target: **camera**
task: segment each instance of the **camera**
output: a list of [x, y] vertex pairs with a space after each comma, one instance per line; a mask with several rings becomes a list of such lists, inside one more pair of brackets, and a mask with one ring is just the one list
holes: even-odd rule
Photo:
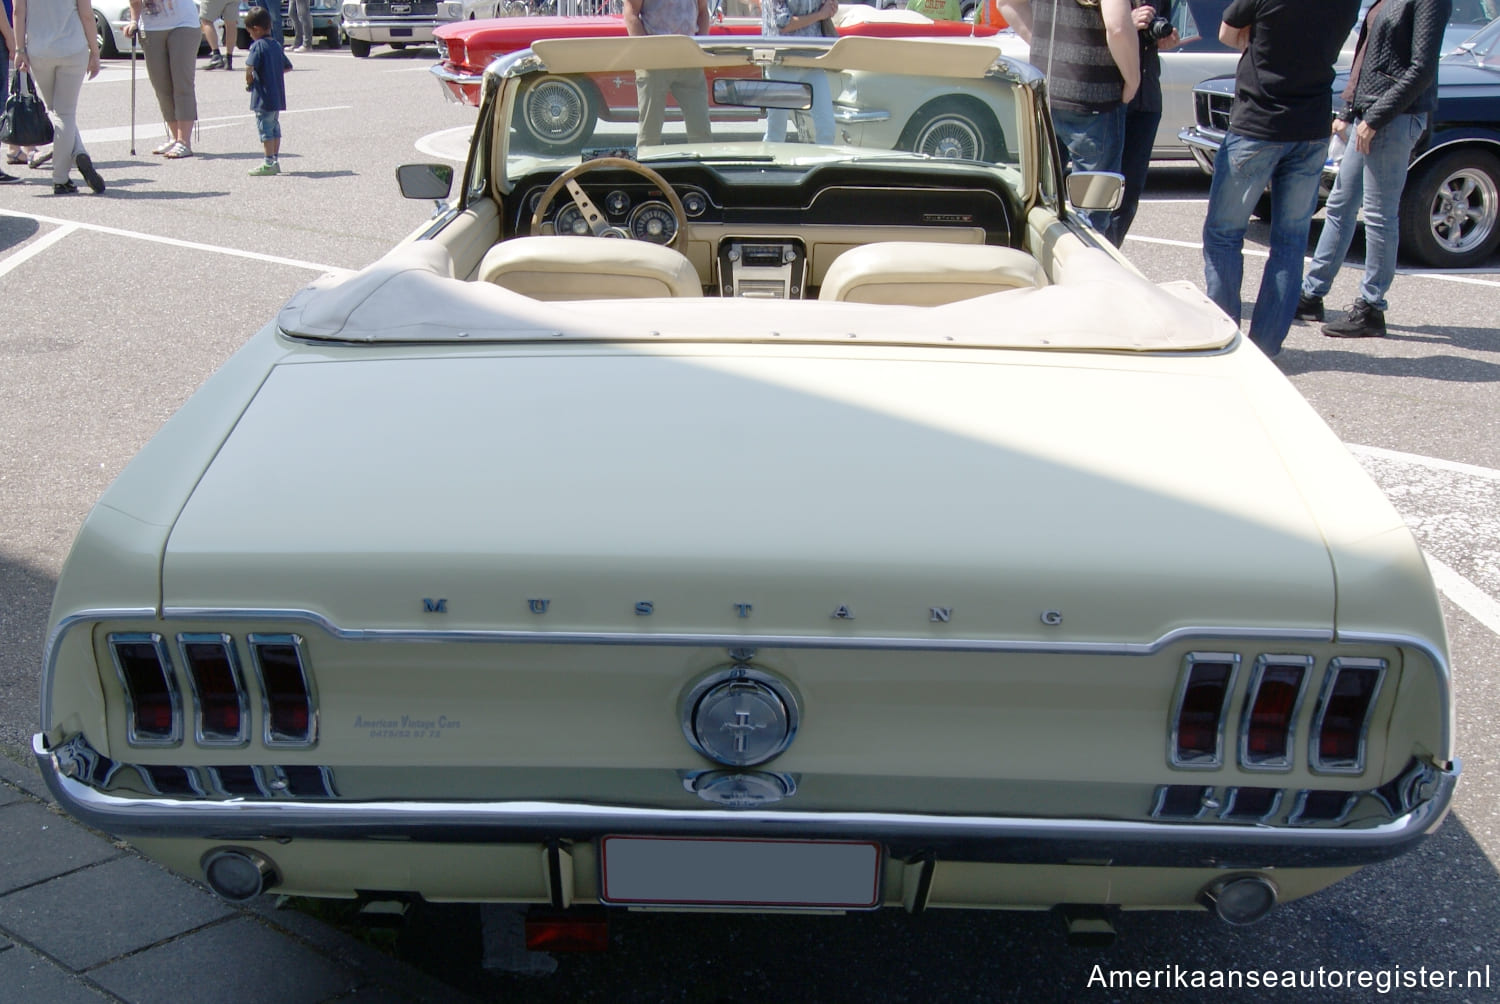
[[1174, 26], [1168, 18], [1156, 17], [1145, 30], [1147, 35], [1153, 39], [1159, 40], [1168, 37], [1174, 30]]

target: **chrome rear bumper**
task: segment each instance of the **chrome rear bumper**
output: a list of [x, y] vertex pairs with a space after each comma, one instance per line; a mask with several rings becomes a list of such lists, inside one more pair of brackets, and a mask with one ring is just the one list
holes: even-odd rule
[[86, 824], [120, 836], [207, 838], [227, 841], [272, 838], [331, 839], [391, 838], [476, 843], [540, 842], [555, 839], [589, 840], [604, 835], [678, 835], [877, 840], [898, 857], [929, 854], [943, 859], [1011, 863], [1101, 863], [1145, 867], [1353, 867], [1391, 858], [1411, 848], [1441, 823], [1448, 811], [1461, 765], [1429, 769], [1422, 801], [1405, 813], [1378, 825], [1299, 827], [1180, 821], [1125, 821], [868, 812], [825, 812], [718, 809], [688, 810], [540, 801], [296, 801], [123, 796], [104, 792], [70, 775], [79, 772], [36, 734], [32, 746], [47, 785], [64, 808]]

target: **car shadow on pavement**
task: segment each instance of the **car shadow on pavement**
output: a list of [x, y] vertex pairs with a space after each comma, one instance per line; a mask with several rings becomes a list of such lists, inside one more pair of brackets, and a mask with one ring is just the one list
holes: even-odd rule
[[24, 243], [37, 235], [41, 229], [41, 224], [32, 218], [0, 215], [0, 252], [5, 252]]
[[[1342, 347], [1342, 342], [1338, 347], [1308, 349], [1287, 345], [1276, 359], [1278, 367], [1288, 376], [1320, 371], [1334, 371], [1366, 374], [1374, 376], [1415, 377], [1452, 382], [1480, 383], [1487, 382], [1500, 382], [1500, 364], [1444, 353], [1417, 357], [1373, 355]], [[1494, 332], [1477, 329], [1441, 329], [1447, 334], [1461, 331], [1493, 337]], [[1408, 341], [1400, 336], [1404, 330], [1418, 331], [1422, 329], [1392, 329], [1385, 341]], [[1450, 338], [1449, 343], [1456, 347], [1466, 347], [1466, 342]], [[1429, 339], [1409, 339], [1420, 344], [1429, 344]]]

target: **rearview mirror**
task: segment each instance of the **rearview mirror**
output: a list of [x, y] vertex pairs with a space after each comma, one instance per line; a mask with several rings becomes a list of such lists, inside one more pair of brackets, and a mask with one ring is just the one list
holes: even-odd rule
[[810, 110], [812, 97], [812, 85], [804, 82], [785, 81], [750, 78], [718, 78], [713, 81], [713, 98], [716, 103], [728, 106], [801, 110]]
[[453, 166], [437, 164], [407, 164], [396, 167], [396, 176], [401, 194], [407, 199], [430, 199], [441, 200], [447, 198], [451, 189], [454, 172]]
[[1070, 204], [1075, 210], [1114, 211], [1120, 206], [1123, 196], [1124, 177], [1118, 173], [1081, 171], [1069, 174], [1065, 181], [1067, 197]]

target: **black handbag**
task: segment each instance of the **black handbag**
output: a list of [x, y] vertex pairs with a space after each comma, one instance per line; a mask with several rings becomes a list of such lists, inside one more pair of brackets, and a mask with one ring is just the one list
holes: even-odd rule
[[0, 119], [0, 142], [22, 147], [42, 146], [51, 143], [54, 137], [54, 127], [41, 98], [36, 94], [30, 73], [12, 72], [10, 92]]

